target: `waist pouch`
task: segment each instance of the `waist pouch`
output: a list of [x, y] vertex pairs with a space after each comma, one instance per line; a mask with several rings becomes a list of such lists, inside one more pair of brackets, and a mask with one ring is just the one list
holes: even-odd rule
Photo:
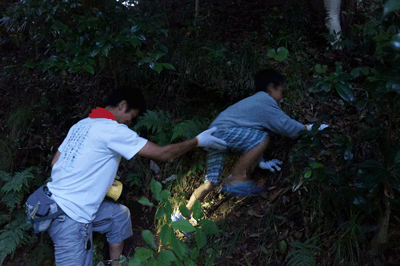
[[50, 225], [51, 221], [64, 212], [51, 197], [51, 193], [45, 184], [37, 189], [34, 193], [29, 196], [26, 203], [26, 211], [28, 218], [29, 222], [33, 224], [34, 232], [37, 233], [47, 230]]

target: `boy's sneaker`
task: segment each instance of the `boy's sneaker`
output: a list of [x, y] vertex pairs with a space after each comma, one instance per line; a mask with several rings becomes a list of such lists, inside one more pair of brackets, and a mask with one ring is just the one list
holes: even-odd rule
[[[183, 217], [179, 210], [177, 209], [171, 217], [171, 220], [174, 222], [181, 220], [188, 220], [184, 217]], [[194, 234], [193, 233], [189, 232], [186, 232], [180, 231], [188, 237], [190, 237]], [[194, 220], [193, 217], [192, 219]]]
[[186, 218], [182, 216], [182, 214], [178, 211], [180, 210], [176, 210], [172, 216], [171, 215], [171, 220], [174, 222], [181, 220], [187, 219]]
[[222, 186], [221, 193], [225, 194], [227, 197], [238, 198], [242, 198], [252, 196], [257, 196], [261, 194], [265, 189], [265, 187], [263, 186], [259, 186], [255, 183], [252, 181], [243, 181], [245, 182], [236, 183], [226, 186]]

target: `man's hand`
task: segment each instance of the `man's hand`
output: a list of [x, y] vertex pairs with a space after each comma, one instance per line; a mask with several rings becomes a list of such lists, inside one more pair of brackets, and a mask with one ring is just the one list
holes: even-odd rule
[[[273, 159], [269, 161], [261, 162], [259, 163], [259, 167], [262, 169], [267, 169], [271, 171], [272, 172], [276, 171], [274, 170], [280, 171], [281, 169], [278, 165], [278, 164], [281, 165], [282, 163], [283, 162], [276, 159]], [[274, 166], [275, 168], [275, 169], [273, 168]]]
[[201, 147], [206, 147], [213, 148], [217, 149], [222, 150], [226, 149], [227, 144], [226, 141], [220, 139], [213, 136], [212, 137], [212, 133], [216, 131], [218, 129], [215, 127], [212, 128], [202, 132], [196, 138], [198, 142], [198, 146]]
[[[319, 128], [317, 129], [321, 131], [322, 130], [330, 126], [326, 124], [321, 124]], [[306, 125], [307, 130], [310, 131], [312, 130], [313, 124], [308, 124], [310, 125]]]

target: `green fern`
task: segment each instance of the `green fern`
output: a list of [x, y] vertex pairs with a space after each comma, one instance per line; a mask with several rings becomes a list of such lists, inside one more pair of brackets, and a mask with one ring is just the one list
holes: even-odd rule
[[162, 146], [170, 143], [170, 141], [172, 134], [173, 123], [171, 115], [169, 113], [162, 110], [151, 111], [149, 110], [141, 117], [139, 119], [137, 123], [133, 128], [136, 132], [144, 128], [151, 131], [152, 135], [148, 138], [153, 142]]
[[137, 123], [134, 128], [134, 131], [142, 129], [140, 128], [145, 128], [152, 131], [152, 133], [156, 133], [161, 132], [172, 129], [172, 119], [170, 114], [169, 113], [162, 110], [158, 110], [154, 111], [149, 110], [141, 117], [140, 117]]
[[20, 204], [24, 197], [24, 193], [23, 192], [19, 192], [17, 193], [1, 193], [1, 202], [8, 207], [10, 211], [13, 211], [16, 207], [20, 207], [21, 206]]
[[21, 202], [26, 194], [29, 192], [29, 180], [33, 179], [34, 177], [32, 173], [33, 167], [27, 169], [22, 172], [17, 173], [13, 176], [6, 172], [0, 171], [0, 178], [6, 182], [0, 190], [1, 202], [5, 204], [11, 211], [21, 204]]
[[293, 266], [316, 266], [316, 263], [314, 253], [320, 249], [316, 246], [309, 243], [311, 242], [313, 238], [312, 238], [303, 243], [296, 241], [289, 244], [290, 245], [295, 248], [296, 248], [296, 250], [288, 254], [286, 258], [285, 259], [288, 263], [288, 265]]
[[28, 187], [28, 181], [30, 178], [34, 178], [33, 174], [32, 173], [33, 168], [32, 167], [27, 169], [22, 172], [16, 173], [11, 179], [9, 174], [2, 172], [2, 174], [1, 175], [5, 177], [6, 184], [1, 188], [1, 193], [17, 192], [21, 191], [24, 187]]
[[1, 225], [9, 221], [10, 219], [10, 215], [2, 213], [0, 213], [0, 225]]
[[176, 140], [177, 138], [182, 137], [186, 139], [191, 139], [193, 138], [203, 131], [206, 127], [205, 123], [204, 123], [197, 119], [193, 119], [195, 120], [187, 120], [175, 126], [173, 130], [173, 134], [171, 140], [172, 141]]
[[7, 182], [10, 180], [11, 180], [12, 177], [11, 174], [3, 171], [0, 171], [0, 180]]
[[4, 229], [0, 230], [0, 266], [4, 260], [7, 255], [12, 253], [20, 246], [28, 243], [30, 239], [30, 235], [27, 231], [31, 228], [31, 224], [27, 223], [27, 218], [25, 212], [22, 210], [20, 210], [15, 213], [13, 221], [5, 226]]

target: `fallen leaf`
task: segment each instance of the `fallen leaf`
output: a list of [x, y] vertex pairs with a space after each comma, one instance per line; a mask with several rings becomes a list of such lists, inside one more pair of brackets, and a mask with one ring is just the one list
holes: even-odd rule
[[248, 211], [248, 214], [252, 216], [259, 217], [260, 218], [264, 216], [265, 215], [262, 215], [258, 213], [252, 209]]
[[283, 188], [274, 193], [269, 197], [268, 202], [271, 203], [283, 192], [283, 193], [287, 191], [289, 189], [287, 188]]

